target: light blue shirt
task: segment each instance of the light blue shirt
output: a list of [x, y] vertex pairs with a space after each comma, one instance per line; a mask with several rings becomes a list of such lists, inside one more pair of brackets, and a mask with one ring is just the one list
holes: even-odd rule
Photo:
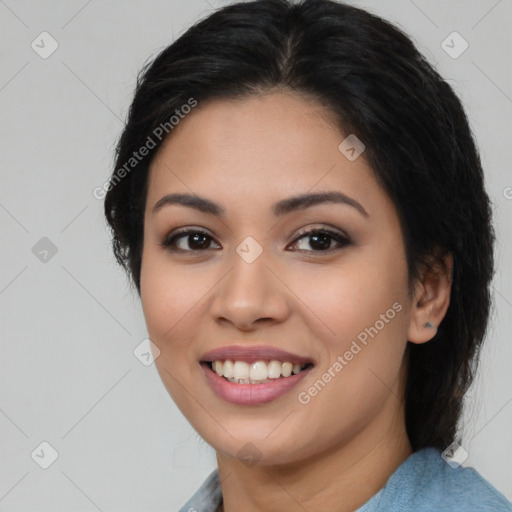
[[[445, 462], [437, 448], [428, 447], [413, 453], [399, 466], [380, 490], [355, 512], [468, 512], [512, 512], [512, 504], [473, 468], [460, 466], [453, 468]], [[203, 483], [199, 489], [178, 512], [216, 512], [222, 501], [222, 494], [219, 478], [218, 470], [214, 470]]]

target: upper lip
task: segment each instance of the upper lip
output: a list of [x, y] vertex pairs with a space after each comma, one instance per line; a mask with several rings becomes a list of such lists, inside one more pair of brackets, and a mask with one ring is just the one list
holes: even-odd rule
[[272, 360], [276, 360], [284, 362], [290, 362], [294, 364], [300, 364], [315, 363], [311, 358], [302, 356], [286, 351], [277, 348], [269, 345], [244, 346], [238, 345], [232, 345], [230, 346], [217, 348], [209, 351], [203, 354], [200, 359], [201, 362], [211, 362], [217, 360], [235, 360], [244, 361], [250, 363], [258, 361]]

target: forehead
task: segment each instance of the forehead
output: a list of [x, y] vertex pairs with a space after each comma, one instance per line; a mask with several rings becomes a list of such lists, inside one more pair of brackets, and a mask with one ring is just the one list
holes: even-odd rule
[[148, 193], [148, 205], [154, 204], [162, 194], [174, 190], [200, 194], [221, 196], [227, 203], [239, 202], [259, 207], [263, 198], [271, 196], [275, 200], [291, 194], [330, 188], [361, 197], [369, 194], [382, 193], [369, 166], [362, 156], [351, 162], [338, 148], [346, 136], [338, 127], [332, 113], [320, 104], [294, 94], [276, 92], [232, 100], [215, 100], [199, 105], [176, 126], [165, 141], [151, 164]]

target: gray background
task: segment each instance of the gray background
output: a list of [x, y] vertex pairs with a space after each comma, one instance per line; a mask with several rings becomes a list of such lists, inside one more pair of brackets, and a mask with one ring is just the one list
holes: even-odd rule
[[[137, 72], [146, 61], [194, 21], [227, 2], [199, 0], [104, 1], [99, 0], [51, 1], [0, 0], [0, 66], [1, 150], [0, 224], [1, 230], [0, 275], [1, 348], [0, 369], [0, 511], [138, 511], [177, 510], [215, 466], [214, 452], [193, 431], [164, 390], [154, 366], [144, 366], [132, 352], [147, 335], [138, 298], [129, 291], [125, 277], [114, 262], [102, 213], [102, 202], [93, 197], [92, 189], [103, 184], [111, 170], [114, 146], [130, 101]], [[510, 171], [512, 100], [511, 42], [512, 0], [397, 0], [385, 2], [360, 0], [353, 2], [399, 24], [416, 42], [463, 99], [482, 154], [489, 190], [495, 209], [498, 272], [494, 283], [495, 309], [476, 385], [471, 389], [465, 414], [464, 447], [470, 454], [464, 465], [472, 466], [512, 500], [512, 388], [510, 331], [512, 327], [512, 272], [509, 263], [512, 255], [512, 175]], [[455, 30], [469, 43], [469, 48], [455, 60], [440, 45]], [[46, 30], [60, 46], [45, 60], [30, 45]], [[51, 454], [38, 446], [46, 440], [60, 455], [48, 469], [42, 469], [30, 455], [43, 464]], [[43, 253], [48, 241], [39, 242], [44, 236], [51, 240], [58, 252]]]

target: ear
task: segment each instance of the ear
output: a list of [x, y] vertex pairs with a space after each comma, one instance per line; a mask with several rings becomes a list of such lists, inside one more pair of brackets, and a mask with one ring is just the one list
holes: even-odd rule
[[408, 334], [408, 340], [414, 343], [425, 343], [434, 337], [437, 332], [437, 329], [444, 317], [449, 306], [452, 281], [453, 261], [453, 256], [449, 253], [441, 257], [435, 259], [433, 263], [423, 271], [415, 284], [414, 289], [410, 318], [410, 322]]

